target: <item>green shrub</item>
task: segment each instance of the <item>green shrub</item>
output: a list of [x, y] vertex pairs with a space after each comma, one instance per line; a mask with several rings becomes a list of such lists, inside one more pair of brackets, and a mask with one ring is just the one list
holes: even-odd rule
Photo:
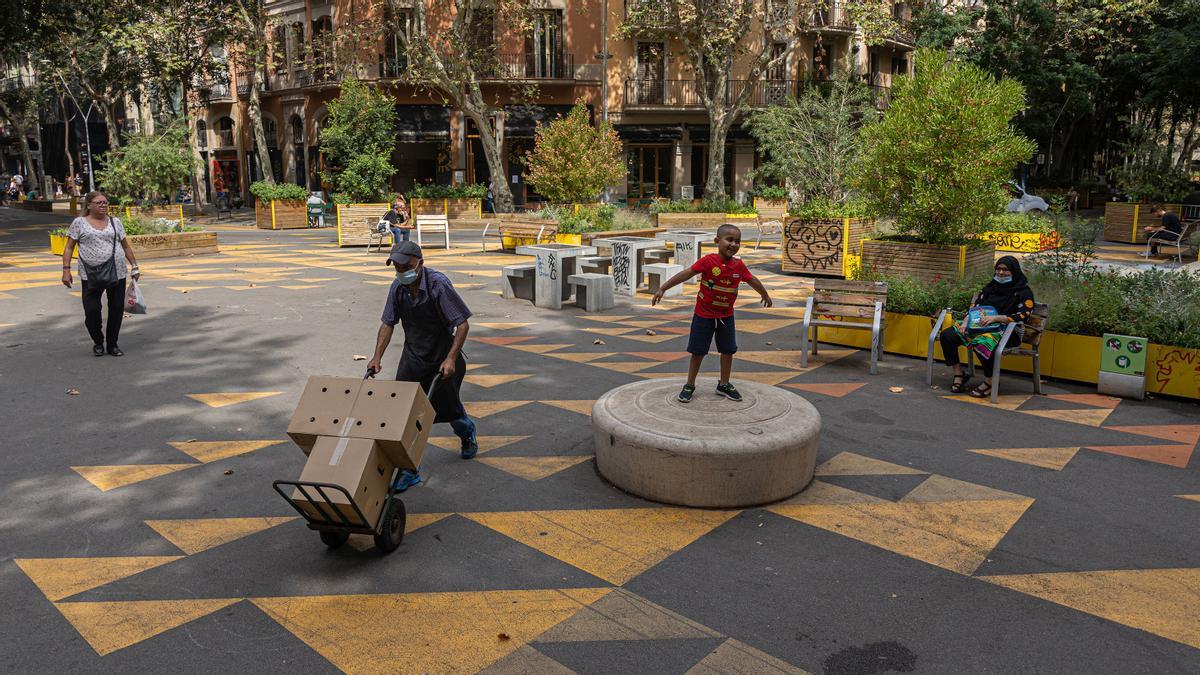
[[381, 201], [389, 190], [389, 182], [395, 170], [391, 164], [396, 114], [394, 102], [390, 96], [353, 78], [342, 81], [339, 96], [328, 103], [328, 116], [320, 134], [320, 146], [325, 156], [326, 168], [322, 173], [323, 178], [338, 192], [345, 193], [356, 203], [376, 203]]
[[779, 186], [764, 186], [757, 186], [752, 193], [752, 195], [763, 199], [775, 201], [787, 200], [790, 196], [788, 191], [785, 187]]
[[422, 199], [487, 198], [487, 186], [483, 184], [457, 185], [452, 186], [429, 184], [416, 184], [410, 194], [410, 198]]
[[130, 136], [125, 145], [104, 153], [100, 161], [102, 168], [96, 172], [96, 179], [109, 196], [123, 205], [143, 198], [149, 203], [158, 203], [175, 195], [180, 186], [191, 180], [195, 167], [195, 160], [189, 145], [187, 127], [175, 121], [162, 134]]
[[715, 213], [738, 214], [752, 214], [756, 213], [754, 206], [741, 204], [735, 200], [729, 199], [722, 201], [706, 199], [697, 202], [686, 200], [663, 200], [654, 202], [650, 208], [650, 214], [663, 213]]
[[261, 201], [267, 202], [275, 200], [284, 201], [305, 201], [308, 197], [308, 193], [303, 186], [290, 183], [270, 183], [262, 181], [256, 181], [250, 185], [250, 193]]
[[950, 308], [960, 315], [968, 308], [972, 296], [986, 284], [991, 276], [982, 276], [965, 280], [943, 279], [931, 284], [926, 281], [903, 277], [888, 276], [873, 273], [869, 270], [862, 270], [856, 277], [860, 279], [875, 281], [886, 281], [888, 285], [887, 311], [892, 312], [936, 317], [942, 309]]
[[990, 216], [987, 221], [986, 231], [999, 232], [1032, 233], [1048, 233], [1055, 230], [1055, 225], [1053, 221], [1044, 216], [1032, 213], [1002, 213]]
[[132, 212], [130, 215], [121, 219], [126, 235], [131, 236], [154, 234], [162, 234], [176, 232], [197, 231], [201, 228], [191, 227], [181, 227], [179, 222], [162, 218], [147, 218]]
[[600, 205], [583, 205], [579, 206], [549, 205], [532, 214], [534, 217], [557, 220], [559, 222], [558, 231], [563, 234], [577, 234], [608, 231], [615, 229], [631, 229], [627, 227], [616, 227], [618, 210], [615, 206], [599, 204]]
[[626, 171], [622, 158], [622, 143], [610, 122], [603, 120], [592, 127], [584, 101], [579, 99], [568, 115], [538, 126], [534, 150], [526, 153], [526, 181], [552, 202], [565, 203], [591, 201], [608, 186], [618, 183], [624, 179]]

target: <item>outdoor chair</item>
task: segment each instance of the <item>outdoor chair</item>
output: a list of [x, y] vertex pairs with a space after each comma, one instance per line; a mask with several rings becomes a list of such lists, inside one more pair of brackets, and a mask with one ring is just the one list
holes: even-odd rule
[[[1012, 344], [1018, 323], [1007, 324], [996, 349], [993, 367], [990, 401], [994, 404], [999, 402], [1000, 380], [1003, 356], [1026, 356], [1032, 359], [1033, 390], [1035, 394], [1042, 394], [1040, 370], [1040, 341], [1048, 321], [1049, 311], [1048, 305], [1041, 303], [1035, 303], [1033, 312], [1028, 321], [1024, 323], [1023, 335], [1019, 343]], [[926, 360], [927, 364], [926, 380], [928, 387], [933, 385], [934, 352], [937, 340], [947, 318], [952, 319], [950, 307], [941, 311], [934, 323], [929, 338]], [[975, 355], [970, 349], [966, 349], [968, 374], [972, 378], [975, 373], [974, 365]], [[978, 293], [971, 300], [973, 306], [978, 298]]]
[[[801, 367], [806, 369], [810, 327], [812, 332], [812, 354], [817, 355], [819, 326], [833, 327], [843, 329], [859, 329], [872, 331], [870, 373], [874, 375], [878, 373], [878, 361], [882, 359], [884, 329], [884, 312], [889, 284], [882, 282], [819, 279], [814, 281], [814, 291], [807, 302], [801, 337]], [[865, 319], [869, 321], [854, 321], [850, 319]]]

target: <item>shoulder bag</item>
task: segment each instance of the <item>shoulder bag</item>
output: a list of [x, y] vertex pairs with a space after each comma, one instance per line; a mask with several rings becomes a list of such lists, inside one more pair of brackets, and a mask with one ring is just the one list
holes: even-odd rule
[[85, 269], [89, 286], [106, 289], [116, 285], [118, 281], [117, 269], [115, 257], [118, 234], [115, 228], [115, 223], [110, 215], [109, 220], [109, 228], [112, 233], [113, 244], [111, 257], [98, 265], [87, 264], [80, 255], [80, 263]]

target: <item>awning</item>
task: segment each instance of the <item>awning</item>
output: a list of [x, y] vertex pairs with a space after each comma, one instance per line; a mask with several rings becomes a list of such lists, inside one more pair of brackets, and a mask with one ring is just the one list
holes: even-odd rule
[[[566, 117], [574, 106], [568, 105], [551, 105], [533, 106], [513, 105], [505, 107], [504, 135], [506, 139], [521, 138], [534, 138], [537, 125], [550, 123], [560, 115]], [[587, 105], [589, 121], [594, 123], [592, 105]]]
[[448, 107], [433, 105], [396, 105], [396, 141], [401, 142], [450, 142], [450, 111]]
[[[710, 134], [710, 130], [708, 126], [692, 126], [688, 126], [690, 140], [694, 143], [705, 143], [709, 142]], [[736, 125], [731, 127], [726, 136], [726, 141], [749, 140], [754, 140], [754, 136], [751, 134], [749, 129], [743, 126]]]
[[682, 140], [682, 128], [678, 125], [618, 125], [614, 127], [621, 139], [630, 142], [662, 142]]

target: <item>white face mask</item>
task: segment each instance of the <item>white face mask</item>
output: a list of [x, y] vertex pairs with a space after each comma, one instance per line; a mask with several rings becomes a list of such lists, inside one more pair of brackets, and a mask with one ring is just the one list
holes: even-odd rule
[[994, 276], [994, 281], [1000, 284], [1009, 284], [1012, 280], [1011, 276], [1004, 277], [997, 275]]
[[404, 272], [397, 272], [397, 278], [403, 285], [407, 285], [411, 284], [417, 280], [419, 273], [418, 269], [415, 268]]

